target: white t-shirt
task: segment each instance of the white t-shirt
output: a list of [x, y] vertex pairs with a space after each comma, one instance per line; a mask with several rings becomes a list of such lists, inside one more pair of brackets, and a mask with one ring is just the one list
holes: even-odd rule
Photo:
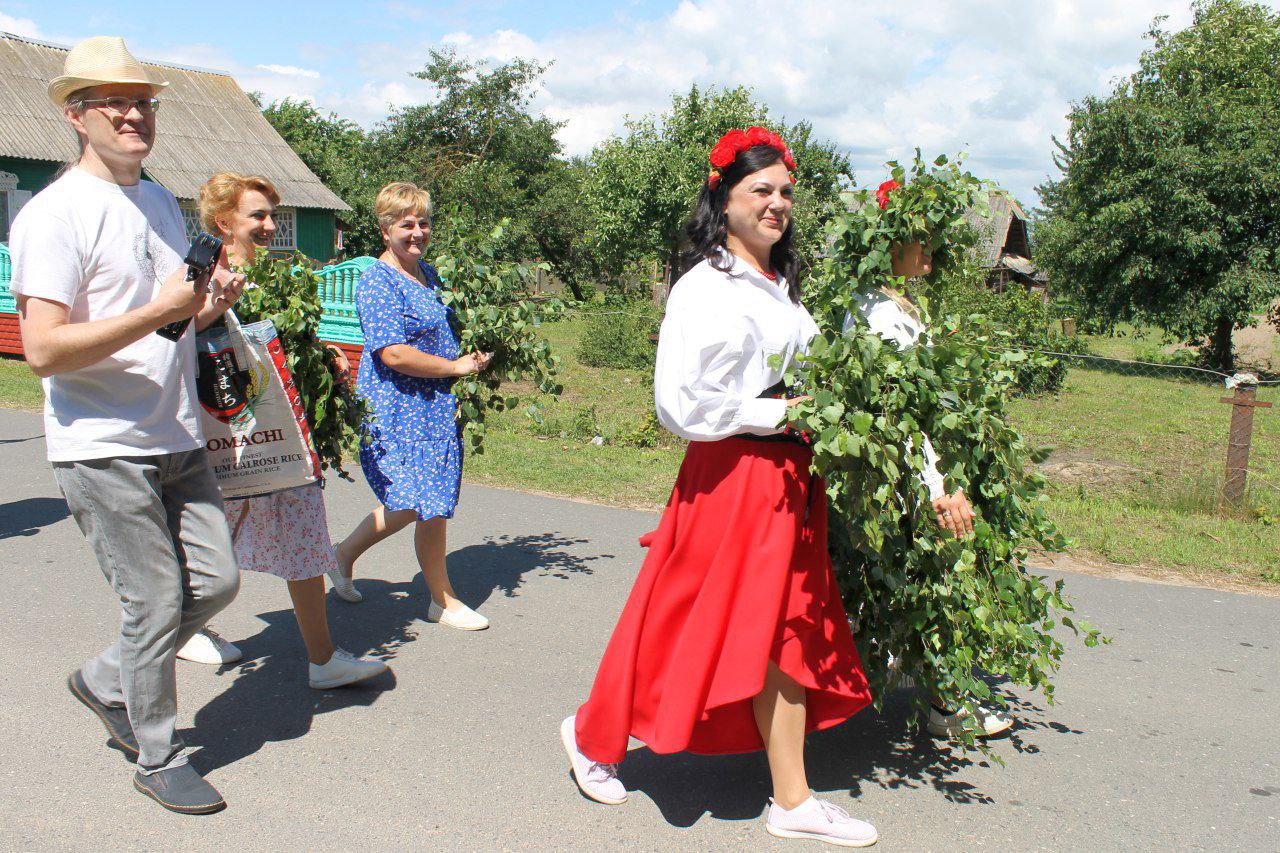
[[[74, 168], [28, 201], [13, 223], [10, 246], [13, 265], [12, 293], [58, 302], [70, 308], [70, 322], [86, 322], [117, 316], [153, 301], [164, 279], [181, 264], [188, 244], [176, 199], [168, 190], [145, 180], [134, 186], [121, 186]], [[48, 457], [51, 461], [75, 461], [122, 456], [157, 455], [191, 450], [203, 446], [198, 421], [192, 332], [190, 328], [178, 343], [151, 333], [92, 366], [43, 379]]]
[[[737, 257], [731, 255], [732, 267], [723, 273], [704, 260], [685, 273], [672, 288], [661, 329], [656, 358], [654, 390], [658, 421], [671, 432], [692, 441], [711, 441], [742, 433], [762, 435], [776, 434], [787, 410], [784, 399], [759, 399], [760, 394], [780, 381], [792, 359], [805, 350], [818, 329], [805, 306], [791, 301], [785, 279], [771, 280]], [[773, 356], [780, 356], [781, 366], [771, 364]]]

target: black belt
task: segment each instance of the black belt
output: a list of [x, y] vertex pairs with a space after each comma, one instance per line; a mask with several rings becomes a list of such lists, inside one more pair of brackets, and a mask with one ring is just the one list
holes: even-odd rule
[[[795, 444], [808, 448], [809, 446], [798, 434], [790, 429], [780, 433], [762, 435], [746, 433], [736, 434], [732, 437], [745, 439], [751, 441], [775, 443], [788, 443]], [[786, 399], [790, 396], [794, 396], [792, 391], [784, 382], [780, 381], [758, 394], [758, 399]]]

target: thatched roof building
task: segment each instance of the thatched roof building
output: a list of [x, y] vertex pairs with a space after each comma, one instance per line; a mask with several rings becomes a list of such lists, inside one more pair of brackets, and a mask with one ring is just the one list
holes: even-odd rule
[[[275, 248], [300, 250], [320, 261], [334, 256], [335, 213], [351, 209], [334, 193], [326, 187], [270, 125], [249, 97], [229, 74], [163, 63], [145, 62], [150, 72], [171, 85], [162, 93], [157, 144], [144, 164], [144, 175], [169, 189], [182, 203], [190, 225], [195, 225], [194, 202], [201, 184], [216, 171], [230, 170], [265, 175], [277, 186], [281, 196], [280, 234]], [[0, 206], [0, 243], [6, 238], [8, 214], [50, 181], [60, 165], [78, 154], [78, 144], [61, 111], [52, 105], [45, 94], [48, 81], [60, 74], [68, 48], [0, 32], [0, 192], [9, 195]]]
[[978, 234], [978, 241], [975, 250], [979, 264], [989, 271], [989, 282], [992, 287], [1002, 292], [1010, 282], [1017, 282], [1031, 289], [1048, 293], [1049, 277], [1037, 268], [1031, 259], [1031, 247], [1027, 216], [1016, 200], [1003, 191], [994, 190], [989, 193], [989, 213], [983, 217], [976, 208], [967, 212], [965, 218]]

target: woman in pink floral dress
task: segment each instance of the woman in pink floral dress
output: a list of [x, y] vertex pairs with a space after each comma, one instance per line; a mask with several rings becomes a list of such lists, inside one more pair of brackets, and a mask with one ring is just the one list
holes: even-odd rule
[[[266, 573], [286, 580], [296, 618], [309, 660], [309, 683], [312, 688], [325, 689], [362, 681], [386, 670], [384, 662], [355, 657], [332, 643], [327, 620], [324, 574], [338, 569], [330, 539], [321, 484], [317, 483], [256, 497], [227, 499], [223, 505], [233, 537], [234, 550], [241, 569]], [[220, 173], [209, 179], [200, 191], [200, 212], [204, 229], [223, 238], [232, 265], [246, 264], [258, 249], [267, 246], [276, 230], [273, 214], [280, 197], [269, 179], [233, 173]], [[207, 628], [180, 649], [177, 656], [198, 662], [220, 664], [238, 660], [240, 651]]]

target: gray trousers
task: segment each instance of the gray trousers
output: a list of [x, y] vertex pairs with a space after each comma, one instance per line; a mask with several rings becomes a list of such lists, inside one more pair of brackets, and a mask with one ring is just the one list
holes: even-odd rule
[[139, 767], [152, 771], [184, 763], [183, 743], [176, 731], [176, 650], [234, 598], [239, 588], [239, 575], [218, 486], [202, 449], [170, 454], [54, 463], [55, 476], [72, 514], [93, 549], [104, 575], [121, 602], [120, 638], [81, 668], [86, 684], [96, 697], [108, 705], [125, 706], [140, 748]]

